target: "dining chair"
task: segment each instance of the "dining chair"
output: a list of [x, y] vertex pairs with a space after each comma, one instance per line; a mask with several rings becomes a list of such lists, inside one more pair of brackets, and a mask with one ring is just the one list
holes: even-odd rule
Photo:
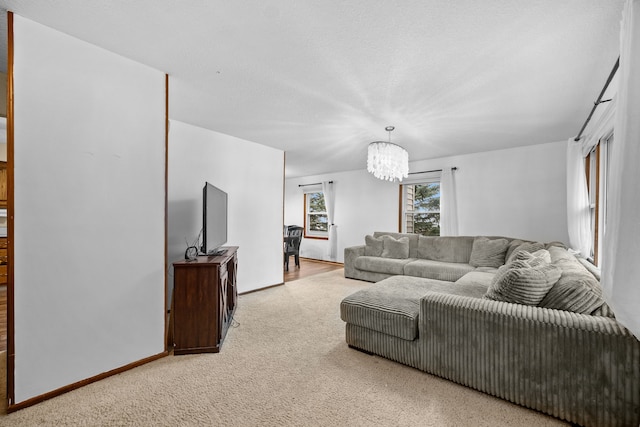
[[289, 271], [289, 260], [290, 256], [294, 256], [294, 261], [296, 266], [300, 269], [299, 255], [299, 251], [302, 237], [303, 233], [303, 228], [298, 226], [289, 226], [287, 231], [287, 235], [284, 239], [284, 264], [286, 271]]

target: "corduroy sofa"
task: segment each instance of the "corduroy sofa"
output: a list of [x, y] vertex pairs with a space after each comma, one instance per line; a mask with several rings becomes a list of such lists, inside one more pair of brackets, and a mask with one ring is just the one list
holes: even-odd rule
[[[583, 426], [636, 426], [640, 424], [640, 342], [617, 321], [602, 298], [598, 272], [560, 246], [507, 238], [457, 237], [425, 238], [421, 236], [395, 233], [375, 233], [368, 245], [345, 249], [345, 276], [377, 282], [345, 298], [340, 307], [341, 317], [346, 323], [346, 340], [349, 346], [399, 362], [484, 392]], [[379, 240], [391, 242], [383, 257], [380, 251]], [[397, 249], [411, 240], [414, 247]], [[407, 258], [372, 259], [403, 255]]]

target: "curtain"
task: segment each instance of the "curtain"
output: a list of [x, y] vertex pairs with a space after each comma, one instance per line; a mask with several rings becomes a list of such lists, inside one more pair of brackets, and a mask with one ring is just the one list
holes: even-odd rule
[[607, 223], [605, 229], [603, 251], [602, 282], [605, 299], [614, 310], [617, 320], [633, 333], [636, 337], [640, 338], [640, 256], [640, 192], [637, 187], [640, 180], [640, 169], [637, 164], [640, 156], [640, 78], [640, 0], [627, 0], [624, 7], [621, 29], [620, 46], [620, 65], [618, 71], [619, 86], [617, 92], [614, 134], [614, 139], [611, 147], [610, 168], [610, 178], [607, 197]]
[[568, 140], [567, 151], [567, 221], [570, 247], [581, 254], [585, 258], [590, 256], [592, 243], [591, 227], [590, 206], [586, 178], [584, 158], [584, 150], [589, 148], [583, 148], [583, 140], [575, 141], [573, 137]]
[[454, 174], [452, 168], [443, 168], [441, 176], [440, 189], [440, 211], [441, 221], [440, 236], [453, 236], [458, 235], [458, 222], [456, 194]]
[[337, 249], [337, 227], [334, 223], [335, 196], [334, 185], [327, 181], [322, 181], [322, 190], [324, 195], [326, 211], [327, 213], [329, 227], [328, 234], [328, 244], [327, 255], [330, 261], [336, 261]]

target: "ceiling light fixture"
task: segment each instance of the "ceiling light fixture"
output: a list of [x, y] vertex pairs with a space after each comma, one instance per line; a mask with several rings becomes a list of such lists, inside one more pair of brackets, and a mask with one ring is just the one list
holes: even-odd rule
[[408, 153], [405, 149], [398, 145], [391, 143], [391, 133], [395, 128], [392, 126], [388, 126], [384, 129], [389, 133], [389, 142], [379, 141], [370, 143], [368, 147], [368, 151], [367, 170], [377, 178], [382, 180], [395, 181], [395, 180], [402, 181], [402, 179], [408, 177], [409, 167], [409, 160]]

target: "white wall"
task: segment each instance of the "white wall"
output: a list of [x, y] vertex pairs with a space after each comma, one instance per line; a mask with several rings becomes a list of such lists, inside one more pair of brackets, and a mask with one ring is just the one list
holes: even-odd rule
[[[458, 166], [455, 175], [459, 216], [459, 235], [501, 235], [543, 241], [568, 241], [566, 217], [566, 175], [565, 168], [566, 142], [555, 142], [538, 145], [429, 160], [412, 162], [409, 169], [413, 172]], [[299, 184], [320, 182], [326, 180], [334, 180], [336, 200], [335, 222], [338, 226], [338, 261], [343, 262], [343, 252], [345, 247], [364, 243], [364, 236], [375, 231], [398, 231], [399, 185], [376, 179], [365, 170], [312, 176], [285, 180], [285, 224], [302, 224], [304, 217], [303, 194]], [[326, 241], [320, 240], [304, 239], [301, 245], [301, 256], [316, 259], [326, 259]]]
[[164, 352], [164, 260], [165, 159], [164, 134], [164, 74], [36, 23], [14, 15], [14, 48], [15, 138], [14, 155], [15, 199], [14, 265], [15, 269], [14, 321], [15, 329], [15, 404], [151, 356]]
[[[344, 247], [364, 243], [364, 236], [376, 230], [398, 230], [398, 185], [389, 182], [378, 180], [364, 170], [305, 177], [303, 178], [287, 179], [285, 183], [285, 225], [303, 225], [304, 217], [304, 201], [303, 190], [299, 185], [329, 181], [334, 181], [335, 201], [334, 222], [337, 226], [337, 261], [342, 263]], [[300, 247], [300, 255], [307, 258], [327, 260], [327, 240], [309, 239], [304, 238]]]
[[228, 246], [239, 246], [238, 257], [238, 292], [244, 292], [283, 283], [282, 252], [282, 239], [284, 156], [282, 151], [230, 136], [172, 120], [170, 126], [169, 140], [168, 237], [168, 256], [170, 262], [183, 259], [187, 243], [195, 241], [202, 226], [202, 188], [207, 181], [228, 193]]
[[455, 173], [459, 219], [459, 234], [464, 235], [502, 235], [546, 242], [555, 240], [567, 243], [568, 239], [566, 216], [566, 141], [561, 141], [537, 145], [458, 156], [435, 160], [412, 163], [411, 169], [416, 171], [455, 166], [459, 168]]

